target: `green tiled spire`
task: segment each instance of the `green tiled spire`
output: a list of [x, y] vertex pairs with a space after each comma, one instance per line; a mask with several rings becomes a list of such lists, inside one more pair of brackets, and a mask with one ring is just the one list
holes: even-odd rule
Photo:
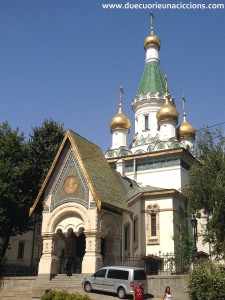
[[145, 67], [141, 80], [136, 96], [138, 96], [141, 94], [154, 93], [158, 92], [160, 94], [165, 94], [166, 90], [166, 86], [164, 77], [161, 69], [160, 64], [158, 61], [149, 61], [145, 66]]

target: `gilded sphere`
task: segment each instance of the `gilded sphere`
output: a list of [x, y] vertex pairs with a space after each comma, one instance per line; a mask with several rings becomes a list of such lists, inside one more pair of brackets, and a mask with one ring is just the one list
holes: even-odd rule
[[148, 46], [153, 45], [157, 45], [160, 49], [161, 43], [160, 39], [156, 36], [157, 35], [152, 34], [148, 36], [147, 36], [144, 41], [144, 46], [145, 50]]
[[121, 129], [125, 129], [130, 130], [131, 124], [130, 120], [121, 112], [119, 112], [116, 116], [112, 118], [110, 122], [110, 126], [111, 130]]
[[169, 120], [173, 120], [178, 121], [179, 114], [176, 108], [169, 103], [169, 101], [166, 101], [164, 105], [157, 111], [157, 115], [156, 116], [158, 121]]
[[191, 125], [185, 120], [184, 120], [181, 125], [177, 128], [177, 132], [178, 138], [182, 138], [189, 137], [195, 138], [196, 131], [194, 127]]

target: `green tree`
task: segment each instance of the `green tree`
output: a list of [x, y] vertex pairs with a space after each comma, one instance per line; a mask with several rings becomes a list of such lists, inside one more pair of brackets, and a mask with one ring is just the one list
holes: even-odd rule
[[188, 276], [188, 292], [190, 296], [191, 300], [225, 300], [225, 272], [223, 268], [217, 264], [211, 261], [199, 261], [195, 266]]
[[203, 240], [206, 242], [211, 242], [213, 253], [219, 257], [224, 257], [225, 251], [225, 217], [225, 151], [225, 139], [221, 129], [212, 130], [205, 129], [199, 133], [197, 143], [196, 153], [199, 161], [194, 164], [189, 172], [189, 185], [184, 190], [189, 202], [191, 214], [201, 211], [203, 212], [208, 220], [203, 235]]
[[179, 271], [183, 273], [187, 271], [189, 268], [191, 264], [193, 256], [193, 236], [189, 226], [188, 215], [187, 211], [180, 210], [176, 215], [174, 219], [175, 230], [175, 234], [173, 238], [176, 244], [175, 251], [175, 262], [177, 267]]
[[31, 193], [33, 201], [34, 201], [48, 172], [54, 159], [57, 152], [65, 134], [64, 125], [52, 120], [45, 120], [42, 125], [43, 126], [33, 128], [30, 137], [28, 144], [29, 150], [30, 175], [29, 182], [30, 180], [30, 185]]
[[19, 129], [12, 130], [8, 123], [5, 122], [0, 125], [0, 240], [1, 244], [0, 251], [0, 257], [3, 257], [7, 249], [10, 237], [27, 231], [30, 225], [29, 212], [29, 208], [30, 204], [29, 199], [29, 192], [28, 187], [25, 183], [26, 179], [29, 175], [28, 150], [23, 133], [19, 134]]

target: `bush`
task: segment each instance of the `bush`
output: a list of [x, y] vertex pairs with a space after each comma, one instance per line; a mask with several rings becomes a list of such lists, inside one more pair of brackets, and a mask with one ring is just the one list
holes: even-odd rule
[[211, 261], [200, 261], [194, 265], [192, 272], [188, 275], [188, 291], [191, 299], [194, 300], [225, 300], [225, 270], [220, 266]]
[[65, 290], [61, 291], [50, 290], [44, 294], [41, 298], [41, 300], [90, 300], [90, 297], [87, 295], [82, 295], [78, 293], [72, 293], [72, 294]]

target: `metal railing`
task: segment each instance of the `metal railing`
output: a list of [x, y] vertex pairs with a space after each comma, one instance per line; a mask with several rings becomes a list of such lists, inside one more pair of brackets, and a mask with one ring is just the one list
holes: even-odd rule
[[[97, 263], [97, 269], [98, 269], [104, 266], [121, 266], [140, 267], [146, 270], [147, 275], [166, 275], [183, 274], [187, 273], [189, 269], [191, 264], [191, 260], [188, 256], [176, 255], [172, 253], [163, 254], [150, 254], [144, 257], [142, 256], [108, 256], [98, 260]], [[38, 263], [32, 264], [19, 264], [11, 263], [8, 261], [0, 261], [0, 277], [12, 276], [37, 276], [38, 272]], [[76, 273], [81, 273], [81, 261], [77, 261], [73, 271]]]
[[189, 271], [191, 264], [191, 260], [189, 257], [181, 255], [177, 255], [172, 253], [166, 253], [168, 254], [153, 255], [149, 255], [145, 257], [145, 263], [146, 271], [147, 275], [178, 275], [187, 273]]
[[108, 256], [103, 259], [103, 266], [124, 266], [139, 267], [144, 268], [145, 266], [145, 262], [143, 258], [137, 256], [135, 257], [122, 257]]
[[172, 253], [168, 253], [166, 254], [160, 254], [156, 255], [151, 254], [144, 257], [139, 256], [119, 257], [114, 256], [110, 257], [110, 256], [104, 258], [102, 262], [100, 259], [97, 264], [98, 269], [104, 266], [123, 266], [140, 267], [146, 270], [147, 275], [168, 275], [183, 274], [187, 273], [190, 267], [191, 263], [191, 259], [186, 256], [176, 255]]
[[1, 263], [0, 264], [0, 277], [11, 277], [30, 276], [37, 276], [38, 272], [38, 264], [19, 264], [15, 264], [8, 262], [3, 262]]

